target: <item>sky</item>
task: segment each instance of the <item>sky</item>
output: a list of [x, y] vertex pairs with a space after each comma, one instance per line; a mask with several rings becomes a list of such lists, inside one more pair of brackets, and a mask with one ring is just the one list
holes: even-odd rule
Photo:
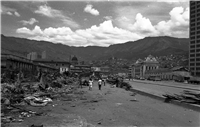
[[124, 43], [128, 41], [135, 41], [142, 38], [152, 36], [170, 36], [180, 38], [189, 38], [189, 1], [185, 0], [146, 0], [141, 1], [137, 0], [121, 1], [110, 0], [76, 1], [44, 1], [40, 0], [36, 1], [1, 1], [1, 34], [8, 36], [13, 36], [22, 38], [26, 38], [34, 40], [43, 40], [55, 43], [60, 43], [71, 46], [107, 46], [115, 44]]

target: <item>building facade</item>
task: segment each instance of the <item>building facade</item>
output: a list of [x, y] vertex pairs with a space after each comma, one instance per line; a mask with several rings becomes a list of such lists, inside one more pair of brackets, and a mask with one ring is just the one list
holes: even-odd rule
[[129, 76], [133, 78], [138, 78], [145, 77], [145, 73], [148, 71], [153, 70], [155, 70], [159, 68], [159, 63], [156, 59], [156, 58], [151, 55], [150, 55], [146, 58], [144, 59], [146, 60], [138, 59], [131, 67], [130, 69], [129, 67]]
[[28, 59], [25, 57], [23, 57], [11, 54], [1, 54], [1, 71], [2, 75], [4, 73], [11, 73], [11, 72], [15, 73], [19, 73], [20, 71], [23, 72], [24, 76], [26, 77], [30, 76], [37, 75], [37, 74], [39, 71], [46, 72], [55, 72], [59, 70], [54, 67], [43, 64], [38, 63], [34, 63], [32, 60]]
[[43, 64], [54, 67], [60, 70], [60, 74], [61, 73], [68, 71], [69, 71], [70, 67], [71, 64], [67, 61], [60, 61], [52, 60], [42, 59], [39, 59], [32, 61], [37, 64], [39, 64], [37, 63]]
[[195, 76], [200, 76], [200, 1], [190, 1], [190, 38], [189, 55], [189, 67], [192, 75]]
[[38, 55], [37, 52], [32, 52], [28, 54], [27, 55], [27, 59], [32, 60], [38, 59]]
[[88, 73], [92, 72], [92, 69], [90, 65], [71, 65], [70, 68], [70, 72], [79, 74], [82, 73]]

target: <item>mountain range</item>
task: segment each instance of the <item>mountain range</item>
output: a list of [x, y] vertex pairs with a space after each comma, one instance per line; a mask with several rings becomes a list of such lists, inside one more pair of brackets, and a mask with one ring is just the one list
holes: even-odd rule
[[119, 44], [110, 45], [109, 47], [90, 46], [84, 47], [79, 47], [69, 46], [61, 44], [56, 44], [51, 42], [43, 41], [29, 40], [29, 39], [14, 37], [10, 37], [2, 35], [1, 36], [1, 52], [4, 53], [9, 53], [26, 56], [28, 53], [32, 52], [36, 52], [40, 54], [44, 51], [46, 51], [47, 55], [47, 59], [56, 60], [69, 60], [69, 56], [71, 55], [75, 55], [79, 60], [89, 61], [94, 60], [103, 60], [107, 59], [111, 57], [115, 57], [130, 60], [134, 60], [139, 58], [143, 58], [142, 59], [150, 54], [154, 56], [160, 56], [172, 54], [188, 55], [189, 49], [189, 39], [187, 38], [176, 38], [167, 36], [151, 37], [146, 37], [142, 39], [135, 41], [131, 41]]

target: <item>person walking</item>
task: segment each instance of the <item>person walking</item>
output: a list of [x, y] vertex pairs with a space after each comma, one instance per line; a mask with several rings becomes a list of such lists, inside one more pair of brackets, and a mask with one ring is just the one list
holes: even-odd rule
[[82, 83], [83, 85], [82, 79], [83, 78], [79, 77], [79, 85], [81, 89], [82, 87]]
[[92, 90], [93, 81], [90, 77], [89, 82], [89, 90]]
[[102, 79], [102, 81], [105, 87], [105, 81], [106, 83], [105, 79]]
[[101, 90], [102, 80], [100, 78], [98, 81], [99, 90]]

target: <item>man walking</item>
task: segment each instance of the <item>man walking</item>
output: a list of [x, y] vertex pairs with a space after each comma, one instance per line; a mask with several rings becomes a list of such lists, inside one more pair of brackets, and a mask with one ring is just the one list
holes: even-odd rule
[[91, 78], [89, 80], [89, 90], [93, 90], [92, 89], [93, 82]]
[[98, 81], [99, 90], [101, 90], [102, 80], [100, 78]]

